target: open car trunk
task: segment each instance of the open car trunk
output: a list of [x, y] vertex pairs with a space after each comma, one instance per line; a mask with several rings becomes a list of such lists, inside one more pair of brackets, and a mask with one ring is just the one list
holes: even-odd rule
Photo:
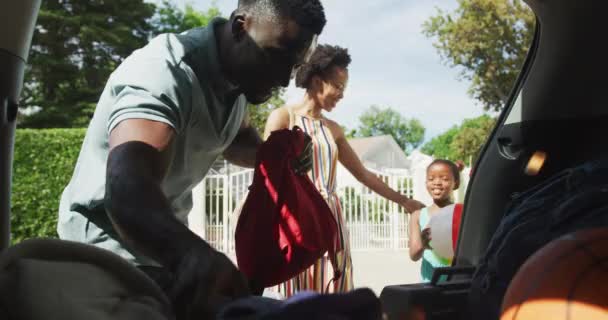
[[[606, 76], [608, 61], [603, 43], [607, 29], [605, 14], [608, 10], [608, 2], [589, 0], [525, 0], [537, 17], [535, 37], [518, 79], [492, 133], [475, 165], [466, 196], [454, 266], [437, 270], [435, 275], [444, 274], [452, 275], [448, 281], [386, 287], [380, 296], [390, 319], [401, 319], [415, 306], [425, 309], [426, 319], [469, 319], [470, 310], [477, 307], [467, 301], [472, 274], [483, 257], [513, 195], [541, 183], [556, 173], [606, 153], [605, 137], [608, 133], [608, 97], [605, 93], [608, 83]], [[525, 174], [524, 169], [532, 154], [539, 150], [547, 153], [547, 160], [539, 174], [531, 176]]]

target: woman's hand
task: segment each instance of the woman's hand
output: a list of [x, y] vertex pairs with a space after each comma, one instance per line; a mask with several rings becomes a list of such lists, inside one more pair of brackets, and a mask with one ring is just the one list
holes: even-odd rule
[[400, 203], [400, 204], [408, 213], [412, 213], [425, 207], [426, 206], [422, 203], [416, 200], [408, 198], [404, 196], [404, 198]]

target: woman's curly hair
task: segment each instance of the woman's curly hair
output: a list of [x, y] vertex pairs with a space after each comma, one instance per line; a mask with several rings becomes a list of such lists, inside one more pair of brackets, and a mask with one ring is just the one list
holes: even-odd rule
[[325, 77], [330, 69], [335, 66], [343, 68], [347, 68], [351, 61], [351, 58], [347, 49], [338, 46], [324, 45], [319, 45], [316, 49], [308, 62], [300, 67], [296, 75], [296, 86], [298, 87], [307, 89], [310, 85], [311, 79], [315, 76]]

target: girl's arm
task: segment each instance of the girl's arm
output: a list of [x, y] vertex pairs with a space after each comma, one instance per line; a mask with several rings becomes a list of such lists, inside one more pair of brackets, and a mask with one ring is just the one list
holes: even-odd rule
[[410, 217], [409, 226], [409, 254], [412, 261], [418, 261], [422, 256], [425, 248], [422, 239], [419, 221], [420, 214], [420, 210], [416, 210]]

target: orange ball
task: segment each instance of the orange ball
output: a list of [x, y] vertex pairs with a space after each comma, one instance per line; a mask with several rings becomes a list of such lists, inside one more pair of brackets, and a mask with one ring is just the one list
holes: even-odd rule
[[501, 320], [521, 320], [554, 319], [585, 320], [608, 319], [608, 228], [593, 228], [579, 231], [554, 240], [536, 252], [523, 264], [514, 277], [505, 295], [502, 306]]

